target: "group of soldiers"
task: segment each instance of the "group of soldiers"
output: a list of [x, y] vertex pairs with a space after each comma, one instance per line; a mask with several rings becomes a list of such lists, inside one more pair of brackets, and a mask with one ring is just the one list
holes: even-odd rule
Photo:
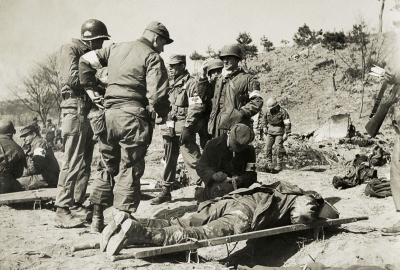
[[[101, 249], [111, 255], [117, 253], [129, 243], [174, 244], [187, 237], [202, 239], [292, 223], [309, 222], [316, 218], [317, 208], [321, 203], [319, 194], [307, 192], [286, 183], [248, 189], [257, 181], [255, 149], [251, 144], [255, 136], [252, 127], [252, 117], [261, 111], [263, 104], [259, 83], [254, 76], [245, 72], [238, 63], [242, 60], [241, 48], [236, 44], [223, 46], [219, 58], [203, 63], [199, 80], [190, 75], [186, 68], [186, 55], [172, 54], [168, 62], [168, 70], [160, 55], [165, 46], [173, 42], [167, 29], [162, 23], [154, 21], [148, 25], [139, 40], [113, 44], [102, 49], [103, 42], [110, 38], [105, 23], [91, 18], [82, 25], [80, 38], [62, 46], [58, 52], [57, 65], [63, 100], [61, 105], [64, 157], [57, 184], [55, 227], [72, 228], [80, 226], [86, 221], [79, 217], [91, 215], [91, 232], [102, 232]], [[181, 152], [191, 183], [203, 186], [196, 189], [195, 197], [198, 203], [221, 197], [226, 199], [206, 204], [196, 216], [188, 220], [137, 220], [133, 218], [141, 200], [140, 181], [145, 169], [145, 155], [152, 140], [154, 125], [164, 125], [163, 135], [165, 164], [162, 180], [162, 191], [150, 203], [154, 205], [171, 201], [171, 187], [175, 180], [177, 161]], [[291, 125], [289, 114], [273, 97], [267, 100], [263, 118], [269, 170], [282, 171], [283, 143], [291, 133]], [[15, 130], [12, 124], [3, 122], [0, 126], [0, 141], [2, 153], [0, 157], [0, 177], [2, 186], [6, 182], [4, 176], [11, 175], [15, 179], [21, 176], [26, 163], [23, 152], [7, 153]], [[101, 158], [92, 185], [89, 208], [83, 207], [90, 174], [94, 145], [94, 136], [98, 141]], [[108, 226], [104, 226], [104, 209], [111, 205], [119, 211]], [[47, 155], [53, 152], [44, 146], [33, 146], [33, 158]], [[278, 155], [276, 168], [272, 168], [272, 148], [275, 143]], [[31, 130], [23, 135], [33, 141], [38, 130]], [[293, 206], [296, 202], [301, 205], [294, 213]], [[107, 74], [98, 74], [106, 66]], [[271, 214], [277, 206], [276, 217]], [[200, 139], [200, 146], [196, 141], [197, 134]]]

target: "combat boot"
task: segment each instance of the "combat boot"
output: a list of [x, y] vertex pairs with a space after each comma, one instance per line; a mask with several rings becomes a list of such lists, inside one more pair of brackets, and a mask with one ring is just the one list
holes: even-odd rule
[[54, 222], [54, 226], [58, 228], [73, 228], [78, 227], [83, 225], [85, 223], [81, 219], [72, 215], [70, 210], [66, 207], [58, 207], [56, 211], [56, 216]]
[[135, 220], [131, 219], [127, 219], [121, 226], [121, 229], [115, 234], [111, 237], [107, 245], [107, 255], [110, 256], [117, 254], [124, 248], [128, 246], [133, 244], [137, 245], [148, 244], [162, 246], [164, 242], [165, 238], [165, 231], [162, 229], [156, 229], [145, 227]]
[[104, 206], [95, 204], [93, 207], [93, 215], [91, 225], [91, 232], [94, 233], [101, 233], [104, 228], [104, 222], [103, 207]]
[[119, 211], [112, 219], [110, 223], [104, 228], [101, 235], [100, 244], [100, 252], [102, 252], [106, 251], [107, 244], [111, 237], [115, 232], [121, 228], [122, 223], [126, 220], [130, 218], [130, 214], [126, 212], [122, 211]]
[[170, 187], [166, 186], [163, 186], [162, 189], [162, 191], [158, 194], [156, 198], [152, 199], [150, 203], [152, 205], [157, 205], [161, 204], [165, 202], [168, 202], [172, 200], [170, 191]]
[[83, 220], [84, 221], [90, 221], [92, 218], [93, 212], [86, 208], [81, 204], [77, 203], [76, 203], [71, 207], [69, 209], [72, 215]]

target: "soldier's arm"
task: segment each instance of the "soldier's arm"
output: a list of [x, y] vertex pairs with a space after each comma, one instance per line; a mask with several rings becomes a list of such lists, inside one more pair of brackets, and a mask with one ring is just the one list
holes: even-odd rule
[[250, 77], [248, 83], [248, 88], [249, 102], [245, 105], [240, 108], [241, 113], [248, 117], [250, 117], [258, 113], [261, 109], [263, 105], [263, 99], [261, 96], [260, 85], [258, 81], [254, 77]]
[[79, 60], [79, 78], [82, 85], [86, 88], [92, 88], [96, 87], [99, 83], [99, 81], [96, 76], [97, 69], [107, 66], [108, 62], [108, 58], [110, 54], [111, 49], [113, 45], [112, 45], [105, 48], [89, 52], [83, 55]]
[[290, 118], [288, 112], [284, 109], [283, 108], [284, 113], [283, 116], [284, 114], [283, 120], [285, 128], [285, 132], [286, 134], [290, 134], [291, 132], [291, 123]]
[[206, 108], [205, 107], [206, 105], [198, 94], [198, 82], [194, 80], [187, 85], [187, 90], [189, 101], [189, 105], [187, 115], [185, 121], [185, 127], [191, 129], [189, 128], [195, 127], [198, 121], [203, 115], [204, 112]]
[[22, 149], [20, 149], [20, 150], [17, 155], [18, 155], [17, 161], [16, 161], [15, 165], [11, 168], [11, 172], [10, 172], [16, 179], [22, 177], [24, 172], [24, 169], [27, 167], [25, 154], [24, 153]]
[[59, 62], [64, 64], [59, 65], [60, 69], [60, 77], [64, 78], [66, 81], [66, 85], [67, 85], [72, 89], [82, 89], [79, 78], [79, 55], [75, 48], [71, 46], [64, 45], [61, 49], [58, 60]]
[[242, 182], [242, 187], [249, 187], [254, 183], [257, 181], [257, 173], [255, 170], [256, 156], [254, 147], [250, 147], [249, 150], [248, 155], [249, 153], [248, 159], [246, 164], [246, 168], [242, 175], [241, 174]]
[[30, 175], [40, 174], [45, 170], [48, 165], [46, 161], [46, 157], [48, 146], [45, 142], [41, 142], [41, 143], [35, 145], [35, 149], [33, 149], [33, 156], [29, 158], [28, 159], [27, 170]]
[[147, 91], [147, 96], [150, 105], [154, 110], [161, 118], [166, 117], [170, 109], [170, 102], [168, 99], [169, 84], [168, 75], [163, 59], [156, 53], [152, 53], [154, 54], [150, 54], [146, 60], [147, 71], [146, 75]]
[[210, 149], [210, 145], [211, 144], [207, 143], [201, 157], [197, 163], [196, 168], [197, 173], [201, 179], [204, 183], [206, 185], [211, 181], [213, 181], [212, 178], [213, 175], [218, 172], [217, 168], [215, 167], [218, 161], [214, 160], [213, 153], [212, 149]]

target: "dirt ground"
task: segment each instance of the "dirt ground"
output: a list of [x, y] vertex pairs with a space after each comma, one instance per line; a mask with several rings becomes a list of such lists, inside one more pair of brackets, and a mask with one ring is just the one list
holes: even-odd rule
[[[178, 253], [143, 259], [134, 259], [112, 262], [106, 255], [95, 250], [89, 250], [74, 252], [69, 251], [71, 246], [95, 242], [99, 240], [99, 235], [90, 233], [90, 224], [82, 228], [68, 229], [58, 229], [53, 226], [54, 212], [50, 209], [32, 210], [33, 204], [0, 206], [0, 269], [158, 269], [235, 269], [239, 263], [251, 267], [258, 265], [281, 267], [302, 265], [314, 260], [329, 266], [344, 267], [353, 265], [384, 266], [388, 264], [393, 265], [392, 269], [400, 269], [400, 236], [381, 237], [380, 229], [393, 224], [400, 215], [396, 217], [392, 197], [381, 199], [364, 196], [365, 184], [346, 190], [336, 190], [331, 183], [334, 175], [341, 175], [345, 173], [342, 167], [327, 165], [301, 170], [291, 170], [287, 168], [278, 174], [259, 173], [259, 183], [270, 183], [282, 180], [291, 182], [306, 190], [312, 189], [318, 192], [338, 209], [341, 217], [369, 216], [368, 220], [356, 222], [325, 230], [325, 240], [314, 241], [312, 230], [290, 233], [254, 240], [198, 249], [201, 264], [185, 263], [185, 253]], [[156, 217], [161, 218], [169, 216], [172, 212], [178, 215], [187, 215], [196, 210], [196, 203], [193, 199], [194, 187], [190, 186], [172, 192], [172, 202], [156, 206], [150, 205], [150, 200], [156, 193], [144, 193], [136, 217]], [[162, 149], [160, 143], [154, 145], [147, 158], [146, 170], [143, 180], [154, 185], [163, 167], [157, 160], [162, 157]], [[389, 164], [377, 168], [379, 177], [389, 176]], [[116, 211], [111, 206], [105, 213], [107, 222]]]

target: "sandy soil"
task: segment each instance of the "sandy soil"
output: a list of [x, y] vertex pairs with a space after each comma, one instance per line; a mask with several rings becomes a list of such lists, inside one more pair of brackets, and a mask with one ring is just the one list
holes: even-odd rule
[[[270, 183], [281, 180], [285, 180], [298, 185], [303, 188], [317, 191], [338, 209], [341, 217], [368, 216], [369, 220], [352, 223], [336, 228], [326, 229], [325, 240], [313, 241], [313, 231], [296, 232], [250, 241], [246, 241], [199, 249], [201, 264], [185, 264], [185, 252], [144, 259], [134, 259], [111, 262], [104, 253], [100, 254], [97, 250], [90, 250], [71, 252], [70, 247], [76, 245], [95, 242], [99, 236], [90, 232], [89, 224], [85, 228], [67, 229], [58, 229], [53, 226], [54, 211], [48, 209], [32, 210], [32, 204], [5, 206], [0, 206], [0, 230], [1, 234], [0, 255], [0, 269], [77, 269], [82, 267], [88, 269], [233, 269], [239, 264], [253, 266], [257, 264], [269, 266], [297, 266], [310, 262], [311, 258], [328, 266], [372, 265], [383, 266], [394, 263], [396, 269], [400, 269], [400, 236], [382, 237], [379, 231], [382, 227], [388, 226], [396, 221], [394, 205], [391, 197], [380, 199], [371, 198], [364, 195], [365, 184], [346, 190], [337, 190], [331, 185], [332, 176], [343, 173], [338, 168], [319, 167], [321, 172], [285, 170], [278, 174], [259, 173], [259, 182]], [[152, 207], [149, 200], [157, 194], [143, 194], [137, 217], [164, 217], [172, 212], [188, 215], [196, 209], [196, 204], [193, 198], [194, 186], [172, 191], [173, 202]], [[144, 179], [152, 183], [161, 170], [160, 165], [150, 163], [147, 167]], [[386, 176], [389, 171], [389, 165], [378, 169], [378, 176]], [[106, 210], [106, 221], [115, 213], [115, 209], [110, 208]], [[152, 155], [158, 155], [156, 150]]]

